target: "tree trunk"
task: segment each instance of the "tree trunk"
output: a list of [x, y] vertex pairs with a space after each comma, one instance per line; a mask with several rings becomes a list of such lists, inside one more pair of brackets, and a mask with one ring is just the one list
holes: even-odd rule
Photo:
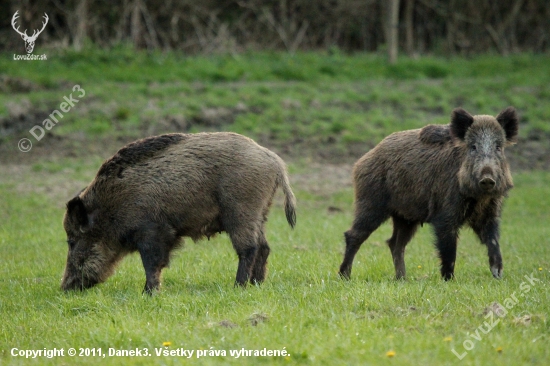
[[414, 56], [414, 24], [413, 20], [414, 10], [414, 0], [406, 0], [405, 7], [405, 12], [404, 16], [405, 20], [406, 40], [406, 51], [408, 56], [410, 57]]
[[394, 65], [397, 61], [398, 49], [399, 11], [399, 0], [390, 0], [389, 6], [389, 10], [388, 15], [389, 15], [388, 24], [389, 29], [388, 32], [388, 49], [389, 63]]
[[448, 55], [454, 55], [455, 48], [456, 26], [455, 18], [454, 14], [453, 9], [455, 9], [455, 1], [451, 0], [448, 5], [446, 15], [447, 13], [446, 20], [446, 28], [447, 32], [446, 36], [447, 44], [447, 49]]
[[77, 5], [75, 12], [76, 31], [75, 32], [73, 42], [73, 46], [75, 50], [80, 51], [87, 36], [88, 11], [88, 0], [80, 0]]
[[141, 44], [142, 33], [141, 16], [141, 0], [134, 0], [132, 9], [131, 14], [131, 34], [132, 42], [135, 48], [140, 48]]

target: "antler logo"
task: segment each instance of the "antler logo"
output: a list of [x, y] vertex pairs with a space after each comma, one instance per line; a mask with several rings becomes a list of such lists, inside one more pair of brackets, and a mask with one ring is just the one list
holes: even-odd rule
[[42, 32], [47, 24], [49, 19], [46, 13], [44, 15], [45, 22], [43, 22], [42, 29], [38, 30], [34, 30], [32, 36], [28, 36], [26, 32], [27, 30], [23, 32], [19, 31], [19, 25], [16, 29], [16, 21], [18, 17], [18, 12], [17, 10], [12, 19], [11, 23], [13, 28], [17, 33], [21, 35], [22, 38], [25, 42], [25, 47], [28, 54], [32, 53], [34, 48], [36, 39]]

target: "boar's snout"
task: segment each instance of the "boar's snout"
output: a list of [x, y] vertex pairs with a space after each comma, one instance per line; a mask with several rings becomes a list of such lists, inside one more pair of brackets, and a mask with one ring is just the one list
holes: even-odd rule
[[496, 184], [495, 180], [490, 177], [486, 176], [482, 178], [479, 183], [480, 187], [485, 191], [490, 191], [494, 188]]
[[61, 283], [61, 289], [64, 291], [78, 290], [82, 291], [83, 290], [94, 286], [100, 282], [92, 280], [94, 279], [84, 277], [83, 273], [75, 268], [67, 268]]
[[61, 289], [64, 291], [84, 290], [85, 288], [82, 282], [77, 281], [73, 279], [74, 280], [66, 280], [64, 279], [61, 285]]
[[478, 183], [481, 190], [488, 193], [494, 190], [496, 186], [496, 177], [498, 175], [495, 171], [494, 167], [488, 164], [483, 167], [481, 171], [480, 177]]

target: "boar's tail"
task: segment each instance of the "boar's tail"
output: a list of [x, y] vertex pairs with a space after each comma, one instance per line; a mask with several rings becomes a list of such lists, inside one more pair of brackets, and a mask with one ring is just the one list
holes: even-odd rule
[[289, 181], [288, 176], [284, 167], [278, 179], [278, 183], [282, 188], [283, 192], [285, 196], [284, 203], [285, 209], [285, 213], [287, 221], [292, 228], [294, 228], [296, 221], [296, 199], [291, 189]]

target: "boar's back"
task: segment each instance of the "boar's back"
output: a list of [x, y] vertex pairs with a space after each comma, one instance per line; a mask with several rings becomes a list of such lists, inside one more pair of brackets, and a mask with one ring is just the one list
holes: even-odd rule
[[120, 179], [123, 171], [126, 167], [142, 163], [153, 157], [159, 152], [188, 138], [186, 135], [175, 133], [151, 137], [139, 140], [129, 144], [121, 149], [111, 158], [103, 164], [97, 174], [98, 177], [105, 177], [118, 176]]

